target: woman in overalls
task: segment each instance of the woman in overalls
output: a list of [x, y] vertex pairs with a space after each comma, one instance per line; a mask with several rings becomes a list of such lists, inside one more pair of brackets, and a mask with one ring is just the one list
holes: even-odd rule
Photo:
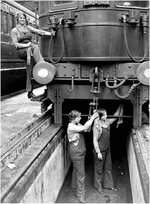
[[67, 130], [67, 132], [69, 143], [69, 150], [70, 156], [73, 164], [72, 181], [72, 185], [71, 183], [72, 188], [77, 190], [77, 196], [80, 202], [83, 203], [85, 202], [84, 198], [85, 190], [85, 167], [84, 162], [86, 149], [85, 144], [83, 133], [84, 132], [86, 132], [91, 126], [95, 118], [98, 117], [98, 113], [97, 112], [93, 114], [89, 120], [83, 125], [80, 124], [81, 117], [81, 113], [75, 110], [74, 110], [69, 113], [69, 122]]
[[[36, 64], [39, 62], [44, 61], [39, 48], [38, 45], [32, 43], [32, 33], [34, 33], [42, 36], [44, 35], [51, 36], [52, 34], [51, 32], [43, 31], [45, 30], [36, 29], [29, 25], [28, 24], [26, 14], [22, 13], [19, 13], [17, 16], [17, 25], [16, 27], [12, 29], [11, 33], [12, 41], [18, 51], [18, 54], [19, 58], [26, 60], [28, 65], [31, 63], [31, 65], [32, 66], [27, 66], [26, 72], [27, 74], [26, 86], [26, 90], [28, 93], [28, 98], [32, 98], [36, 96], [33, 93], [33, 87], [31, 79], [32, 74], [32, 70], [35, 64]], [[32, 55], [34, 60], [32, 63], [32, 59], [30, 63], [30, 58], [31, 54]]]
[[[117, 190], [114, 186], [114, 184], [112, 174], [112, 164], [111, 160], [110, 141], [110, 125], [118, 118], [107, 119], [107, 114], [106, 110], [101, 108], [102, 109], [97, 110], [97, 111], [99, 114], [99, 118], [98, 118], [94, 121], [93, 130], [93, 135], [94, 155], [94, 186], [97, 190], [99, 193], [103, 193], [102, 187], [108, 189], [117, 191], [115, 190]], [[114, 116], [118, 116], [122, 114], [123, 113], [123, 109], [122, 106], [119, 106], [119, 107], [115, 113]], [[102, 182], [103, 180], [103, 184]]]

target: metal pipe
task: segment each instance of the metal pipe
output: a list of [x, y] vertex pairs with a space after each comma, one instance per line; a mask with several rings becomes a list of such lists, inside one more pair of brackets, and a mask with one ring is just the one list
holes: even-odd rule
[[[124, 19], [125, 18], [127, 17], [124, 15], [123, 14], [124, 18], [123, 17], [124, 20], [123, 21], [123, 29], [124, 33], [123, 31], [124, 35], [124, 38], [127, 51], [129, 56], [133, 61], [138, 63], [143, 62], [146, 57], [147, 53], [146, 44], [146, 37], [143, 36], [144, 40], [144, 53], [143, 57], [139, 60], [135, 59], [131, 54], [130, 50], [129, 49], [127, 38], [126, 27], [126, 19]], [[145, 32], [144, 33], [145, 35]]]
[[116, 88], [114, 91], [116, 96], [121, 99], [125, 99], [130, 96], [130, 95], [137, 86], [141, 84], [142, 83], [137, 83], [139, 84], [133, 84], [130, 88], [127, 94], [123, 95], [120, 95], [117, 90]]
[[131, 75], [124, 76], [126, 77], [118, 84], [117, 84], [116, 80], [117, 82], [116, 78], [114, 81], [114, 85], [112, 86], [109, 85], [108, 82], [109, 75], [107, 75], [105, 82], [106, 87], [111, 89], [115, 89], [119, 87], [125, 83]]
[[61, 38], [61, 47], [62, 45], [61, 50], [61, 55], [60, 56], [56, 61], [52, 60], [52, 56], [51, 51], [52, 47], [53, 35], [51, 35], [49, 46], [49, 60], [54, 64], [58, 63], [59, 62], [60, 62], [63, 57], [64, 49], [64, 39], [62, 29], [62, 23], [63, 19], [60, 19], [60, 24], [59, 22], [60, 26]]
[[69, 91], [73, 91], [74, 87], [74, 76], [72, 76], [71, 85], [71, 89], [68, 87], [67, 87]]

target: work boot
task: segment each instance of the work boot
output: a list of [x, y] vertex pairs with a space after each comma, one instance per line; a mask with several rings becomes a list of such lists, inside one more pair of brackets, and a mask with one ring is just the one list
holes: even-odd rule
[[35, 96], [30, 100], [35, 101], [36, 101], [40, 102], [47, 97], [47, 90], [45, 89], [44, 93], [40, 95], [36, 96]]
[[102, 189], [100, 188], [96, 188], [99, 193], [103, 194], [104, 193]]
[[118, 191], [118, 189], [114, 187], [103, 187], [106, 189], [114, 191]]
[[81, 203], [85, 203], [85, 200], [83, 194], [82, 196], [78, 196], [78, 198], [80, 202]]
[[35, 96], [32, 91], [29, 91], [27, 96], [28, 96], [29, 99], [32, 98], [36, 97]]
[[99, 193], [103, 194], [105, 192], [103, 192], [101, 184], [98, 186], [94, 186]]

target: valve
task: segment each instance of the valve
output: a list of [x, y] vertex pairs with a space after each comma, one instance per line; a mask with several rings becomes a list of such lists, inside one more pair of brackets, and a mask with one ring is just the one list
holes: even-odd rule
[[138, 22], [139, 24], [138, 11], [132, 10], [130, 10], [128, 15], [127, 16], [127, 23], [134, 25], [136, 25]]
[[130, 13], [124, 13], [120, 14], [119, 19], [121, 22], [130, 24], [135, 25], [138, 23], [139, 23], [138, 11], [131, 10], [131, 11], [128, 12]]
[[56, 17], [55, 15], [51, 17], [49, 16], [48, 16], [50, 24], [49, 22], [49, 24], [51, 29], [55, 31], [59, 28], [58, 27], [59, 22], [58, 21], [58, 17]]
[[75, 23], [75, 18], [76, 16], [74, 11], [69, 11], [67, 20], [67, 24], [70, 26], [73, 26], [76, 22]]
[[119, 17], [119, 19], [121, 22], [126, 23], [127, 15], [128, 14], [121, 14]]

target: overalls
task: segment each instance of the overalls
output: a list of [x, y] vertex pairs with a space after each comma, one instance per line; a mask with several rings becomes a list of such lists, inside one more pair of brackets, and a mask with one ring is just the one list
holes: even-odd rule
[[98, 142], [101, 154], [103, 159], [102, 160], [98, 159], [97, 153], [96, 153], [94, 149], [94, 186], [97, 188], [101, 189], [102, 187], [102, 182], [104, 188], [113, 188], [114, 186], [112, 175], [112, 165], [111, 158], [110, 141], [110, 126], [106, 128], [103, 128], [102, 126], [102, 134], [101, 134], [99, 139]]
[[[32, 83], [31, 79], [32, 75], [32, 71], [35, 64], [41, 61], [45, 61], [44, 60], [41, 54], [38, 46], [36, 45], [32, 45], [31, 49], [32, 51], [33, 61], [31, 57], [31, 64], [29, 65], [27, 65], [26, 70], [27, 75], [26, 84], [26, 91], [32, 91], [33, 87], [32, 89]], [[29, 32], [28, 27], [26, 30], [22, 31], [16, 26], [16, 28], [18, 32], [18, 42], [21, 43], [27, 43], [32, 41], [32, 35], [30, 31]], [[27, 56], [28, 48], [18, 48], [17, 51], [18, 49], [18, 54], [19, 58], [23, 59], [27, 61]]]
[[78, 198], [84, 196], [85, 190], [85, 166], [84, 162], [86, 149], [85, 144], [84, 137], [82, 133], [78, 133], [80, 134], [79, 141], [78, 145], [76, 147], [73, 142], [69, 142], [69, 151], [70, 155], [73, 165], [72, 180], [71, 187], [75, 189], [76, 187], [77, 189], [77, 194]]

